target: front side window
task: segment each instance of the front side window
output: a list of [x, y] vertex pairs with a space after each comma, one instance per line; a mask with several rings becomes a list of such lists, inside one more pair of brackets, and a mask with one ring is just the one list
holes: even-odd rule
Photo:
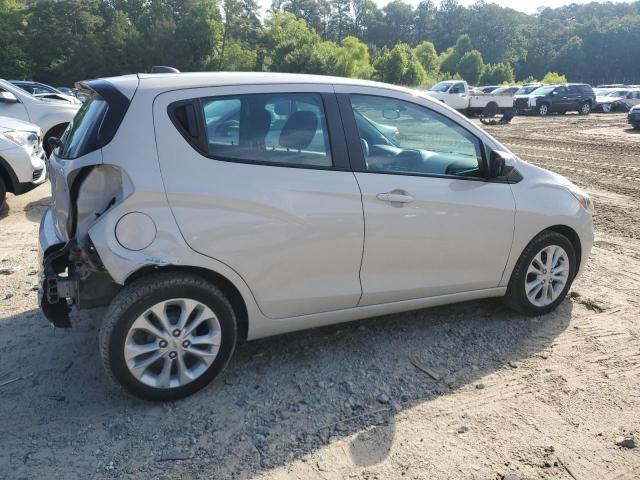
[[209, 98], [202, 101], [206, 125], [208, 153], [215, 158], [289, 166], [332, 167], [332, 162], [324, 107], [320, 94], [281, 94], [254, 94]]
[[481, 143], [477, 138], [455, 122], [444, 116], [419, 105], [391, 98], [361, 95], [351, 95], [351, 102], [358, 129], [367, 171], [375, 172], [474, 177], [480, 177], [482, 164]]

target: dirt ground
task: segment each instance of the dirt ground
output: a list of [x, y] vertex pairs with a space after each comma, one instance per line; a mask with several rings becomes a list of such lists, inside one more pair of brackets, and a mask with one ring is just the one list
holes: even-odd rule
[[[74, 316], [74, 330], [51, 330], [36, 307], [37, 223], [49, 200], [48, 185], [21, 197], [10, 197], [0, 212], [0, 479], [105, 478], [140, 479], [432, 479], [640, 479], [640, 449], [616, 445], [626, 435], [640, 445], [640, 136], [629, 129], [623, 115], [568, 115], [545, 119], [517, 117], [511, 125], [490, 127], [490, 131], [522, 158], [565, 175], [592, 194], [596, 205], [596, 243], [585, 271], [573, 287], [571, 296], [551, 315], [527, 319], [508, 310], [497, 300], [460, 304], [282, 336], [241, 345], [224, 376], [199, 394], [171, 404], [151, 404], [132, 399], [108, 382], [102, 370], [96, 345], [101, 311]], [[414, 365], [427, 368], [438, 381]]]

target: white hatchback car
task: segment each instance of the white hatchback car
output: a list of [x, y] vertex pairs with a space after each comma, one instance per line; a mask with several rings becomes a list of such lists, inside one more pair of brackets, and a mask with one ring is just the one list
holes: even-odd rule
[[100, 335], [100, 350], [107, 372], [133, 394], [153, 400], [175, 399], [197, 391], [219, 374], [230, 359], [238, 339], [253, 339], [317, 326], [474, 299], [500, 297], [523, 314], [540, 315], [557, 308], [586, 261], [593, 243], [591, 199], [565, 178], [522, 161], [476, 125], [442, 103], [395, 86], [352, 79], [269, 73], [137, 74], [85, 82], [92, 97], [82, 107], [49, 160], [54, 202], [41, 221], [41, 307], [53, 325], [68, 327], [70, 305], [85, 308], [108, 305]]

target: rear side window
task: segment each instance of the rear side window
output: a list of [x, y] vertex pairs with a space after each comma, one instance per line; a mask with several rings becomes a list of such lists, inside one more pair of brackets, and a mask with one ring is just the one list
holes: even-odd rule
[[206, 126], [207, 146], [208, 154], [215, 158], [284, 166], [329, 167], [333, 166], [324, 106], [320, 94], [255, 94], [201, 99], [201, 103]]
[[55, 151], [58, 157], [64, 159], [74, 159], [103, 147], [113, 139], [128, 109], [130, 102], [126, 96], [106, 80], [91, 80], [82, 86], [92, 92], [90, 96], [78, 111], [61, 138], [61, 146]]
[[62, 144], [56, 153], [57, 156], [64, 159], [73, 159], [90, 152], [100, 147], [97, 137], [97, 130], [105, 115], [108, 109], [108, 104], [100, 95], [94, 94], [91, 98], [84, 103], [67, 128], [61, 140]]

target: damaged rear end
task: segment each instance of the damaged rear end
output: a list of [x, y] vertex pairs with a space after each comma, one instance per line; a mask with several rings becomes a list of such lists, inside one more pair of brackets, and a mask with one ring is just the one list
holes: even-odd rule
[[117, 166], [104, 163], [102, 148], [112, 140], [126, 113], [131, 100], [107, 80], [92, 80], [81, 85], [89, 97], [67, 129], [50, 158], [50, 177], [52, 188], [52, 203], [41, 221], [39, 235], [41, 261], [39, 299], [40, 307], [47, 318], [55, 327], [71, 327], [69, 316], [70, 307], [87, 308], [107, 305], [121, 287], [111, 278], [90, 238], [89, 231], [108, 211], [123, 202], [133, 191], [132, 183], [123, 170]]

